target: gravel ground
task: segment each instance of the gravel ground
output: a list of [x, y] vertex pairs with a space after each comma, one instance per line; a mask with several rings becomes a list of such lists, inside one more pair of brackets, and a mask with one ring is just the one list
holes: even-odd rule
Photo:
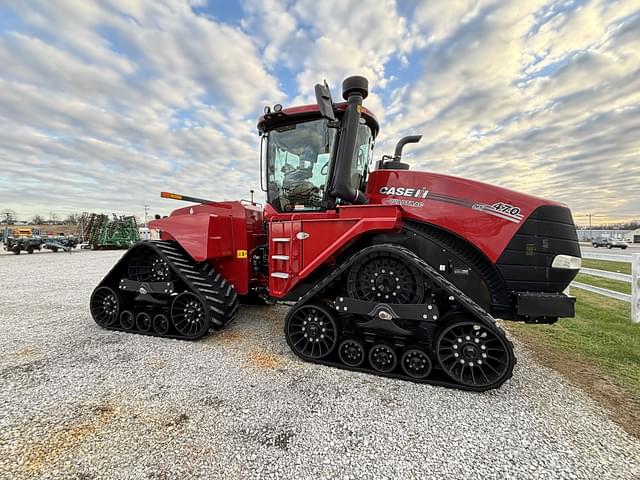
[[290, 353], [281, 333], [285, 307], [245, 307], [232, 327], [197, 342], [166, 340], [102, 330], [89, 318], [88, 299], [92, 289], [122, 252], [74, 252], [0, 257], [0, 478], [9, 478], [311, 478], [623, 478], [640, 479], [640, 442], [623, 432], [583, 393], [568, 385], [559, 375], [536, 364], [518, 344], [519, 362], [512, 379], [498, 391], [477, 394], [409, 383], [302, 363]]

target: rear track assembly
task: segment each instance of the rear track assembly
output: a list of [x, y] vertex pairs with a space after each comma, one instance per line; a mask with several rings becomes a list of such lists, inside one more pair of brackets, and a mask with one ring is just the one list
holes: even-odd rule
[[91, 312], [95, 321], [104, 328], [148, 335], [194, 340], [203, 336], [211, 329], [220, 329], [234, 318], [238, 308], [238, 298], [233, 287], [207, 263], [196, 263], [176, 242], [166, 241], [139, 242], [133, 246], [115, 266], [93, 292], [90, 303]]

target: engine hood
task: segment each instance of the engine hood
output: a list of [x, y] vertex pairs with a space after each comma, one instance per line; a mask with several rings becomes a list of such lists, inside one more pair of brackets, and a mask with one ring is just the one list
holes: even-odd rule
[[408, 218], [439, 226], [467, 240], [481, 250], [491, 261], [495, 263], [520, 227], [535, 210], [542, 206], [552, 206], [566, 211], [569, 219], [571, 218], [567, 205], [477, 181], [441, 174], [403, 170], [376, 170], [370, 174], [366, 193], [371, 203], [398, 205], [403, 211], [403, 215]]

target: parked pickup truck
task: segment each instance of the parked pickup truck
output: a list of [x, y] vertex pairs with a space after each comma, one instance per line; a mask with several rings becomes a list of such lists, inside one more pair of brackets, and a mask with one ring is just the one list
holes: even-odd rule
[[593, 247], [597, 248], [598, 247], [605, 247], [609, 249], [614, 248], [618, 248], [625, 249], [629, 246], [625, 241], [605, 238], [598, 238], [592, 242]]
[[38, 237], [20, 237], [16, 238], [12, 237], [8, 237], [5, 242], [5, 246], [4, 247], [6, 251], [10, 251], [16, 254], [20, 254], [22, 250], [30, 254], [31, 254], [36, 250], [41, 250], [43, 244], [42, 240]]

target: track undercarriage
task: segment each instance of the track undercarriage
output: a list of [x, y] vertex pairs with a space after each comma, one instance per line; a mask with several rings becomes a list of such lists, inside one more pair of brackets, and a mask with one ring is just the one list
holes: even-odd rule
[[220, 329], [234, 318], [238, 308], [238, 298], [232, 286], [207, 263], [198, 263], [192, 260], [177, 243], [168, 241], [153, 241], [138, 243], [119, 261], [93, 292], [90, 303], [91, 312], [95, 321], [104, 328], [148, 335], [193, 340], [204, 336], [211, 329]]
[[290, 310], [285, 321], [285, 336], [290, 347], [303, 360], [337, 367], [423, 383], [435, 384], [469, 390], [482, 391], [497, 388], [510, 378], [516, 361], [511, 343], [492, 317], [471, 299], [410, 250], [394, 244], [382, 244], [365, 248], [353, 256], [300, 299]]
[[[312, 288], [290, 309], [285, 320], [285, 338], [294, 353], [303, 360], [336, 367], [418, 382], [478, 391], [497, 388], [510, 378], [516, 361], [511, 343], [489, 314], [411, 250], [396, 244], [377, 244], [359, 251]], [[201, 338], [211, 329], [220, 329], [233, 319], [238, 309], [238, 298], [232, 286], [207, 263], [196, 263], [176, 242], [154, 241], [137, 244], [118, 262], [92, 294], [90, 308], [95, 321], [103, 328], [141, 334], [189, 340]]]

